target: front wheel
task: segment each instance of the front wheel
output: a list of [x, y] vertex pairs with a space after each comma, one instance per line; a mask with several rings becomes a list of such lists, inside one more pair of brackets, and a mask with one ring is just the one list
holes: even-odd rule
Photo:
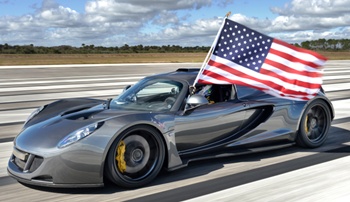
[[316, 100], [309, 104], [305, 111], [301, 120], [296, 140], [296, 142], [299, 146], [311, 148], [315, 148], [321, 146], [325, 142], [331, 123], [331, 115], [330, 110], [327, 104], [322, 100]]
[[112, 145], [107, 157], [107, 177], [113, 182], [119, 186], [129, 188], [134, 188], [142, 186], [152, 181], [158, 174], [162, 167], [165, 156], [165, 147], [158, 131], [149, 126], [136, 126], [125, 131]]

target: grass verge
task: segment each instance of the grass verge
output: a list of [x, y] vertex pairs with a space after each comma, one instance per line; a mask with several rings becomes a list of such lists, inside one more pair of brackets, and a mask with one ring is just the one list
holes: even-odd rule
[[170, 63], [199, 62], [203, 62], [203, 61], [207, 53], [142, 53], [138, 54], [0, 54], [0, 65], [40, 65], [63, 64], [103, 64], [126, 63]]
[[[66, 64], [106, 64], [129, 63], [184, 63], [188, 62], [192, 63], [203, 62], [207, 54], [208, 53], [140, 53], [138, 54], [0, 54], [0, 65], [4, 66], [7, 65], [43, 65]], [[318, 52], [325, 56], [330, 60], [350, 60], [350, 52]]]

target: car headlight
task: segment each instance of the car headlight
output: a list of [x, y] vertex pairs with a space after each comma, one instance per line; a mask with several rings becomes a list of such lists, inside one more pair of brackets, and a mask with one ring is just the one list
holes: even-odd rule
[[90, 135], [99, 128], [103, 125], [103, 122], [98, 122], [100, 123], [95, 123], [84, 127], [77, 130], [71, 133], [64, 138], [58, 143], [57, 147], [59, 148], [63, 148], [72, 144]]
[[28, 117], [24, 124], [24, 125], [28, 122], [34, 117], [42, 111], [46, 106], [42, 106], [38, 108], [33, 111]]

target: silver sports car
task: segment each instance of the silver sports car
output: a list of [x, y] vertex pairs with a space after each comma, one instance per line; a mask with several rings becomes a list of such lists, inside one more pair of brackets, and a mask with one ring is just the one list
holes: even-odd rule
[[146, 77], [134, 85], [126, 87], [124, 92], [113, 99], [105, 100], [82, 98], [60, 100], [39, 108], [29, 116], [19, 135], [15, 138], [13, 152], [8, 164], [8, 174], [23, 183], [42, 186], [63, 187], [81, 187], [104, 186], [104, 179], [108, 179], [119, 186], [131, 188], [142, 186], [152, 181], [163, 168], [169, 171], [184, 167], [191, 161], [219, 157], [237, 155], [280, 148], [296, 144], [305, 147], [313, 148], [321, 146], [325, 142], [334, 114], [332, 104], [321, 89], [318, 95], [308, 101], [294, 101], [270, 96], [261, 91], [238, 85], [198, 85], [195, 92], [190, 94], [191, 85], [198, 74], [198, 69], [180, 69], [173, 72]]

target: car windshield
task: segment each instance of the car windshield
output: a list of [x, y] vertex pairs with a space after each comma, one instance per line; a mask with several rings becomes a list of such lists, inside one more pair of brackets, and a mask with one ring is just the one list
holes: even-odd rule
[[139, 110], [146, 111], [170, 111], [173, 105], [174, 105], [179, 94], [182, 89], [183, 85], [179, 82], [171, 80], [164, 80], [166, 79], [156, 80], [144, 79], [132, 86], [121, 94], [112, 100], [110, 106], [111, 109]]

